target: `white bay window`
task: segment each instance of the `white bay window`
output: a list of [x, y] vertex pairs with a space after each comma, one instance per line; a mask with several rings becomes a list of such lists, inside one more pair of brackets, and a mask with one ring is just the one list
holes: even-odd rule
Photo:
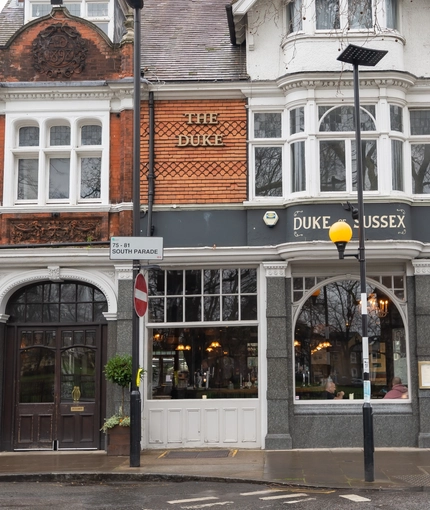
[[4, 206], [40, 206], [52, 204], [81, 205], [95, 203], [108, 203], [108, 126], [107, 119], [76, 118], [67, 120], [62, 119], [44, 118], [36, 120], [8, 119], [7, 128], [9, 148], [6, 153], [6, 167], [4, 183]]
[[[289, 34], [306, 31], [313, 25], [317, 31], [350, 30], [357, 30], [364, 31], [372, 30], [375, 25], [382, 28], [398, 30], [399, 20], [398, 0], [315, 0], [311, 2], [303, 2], [303, 0], [291, 0], [287, 5], [287, 29]], [[310, 23], [303, 20], [312, 20]]]
[[[281, 198], [290, 193], [305, 191], [306, 187], [305, 152], [304, 127], [304, 108], [300, 107], [290, 110], [289, 117], [280, 112], [254, 112], [252, 119], [252, 145], [251, 156], [253, 171], [253, 187], [250, 194], [256, 199], [264, 199]], [[283, 126], [284, 121], [289, 123], [289, 128]], [[284, 132], [289, 132], [289, 137], [285, 136]]]

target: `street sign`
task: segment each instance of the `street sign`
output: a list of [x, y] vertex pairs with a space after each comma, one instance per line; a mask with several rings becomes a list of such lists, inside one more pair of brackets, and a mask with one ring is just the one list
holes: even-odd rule
[[136, 278], [135, 282], [134, 291], [134, 305], [136, 313], [139, 317], [143, 317], [147, 311], [148, 303], [148, 294], [146, 281], [142, 273], [139, 273]]
[[163, 238], [159, 237], [112, 237], [110, 241], [110, 260], [163, 260]]

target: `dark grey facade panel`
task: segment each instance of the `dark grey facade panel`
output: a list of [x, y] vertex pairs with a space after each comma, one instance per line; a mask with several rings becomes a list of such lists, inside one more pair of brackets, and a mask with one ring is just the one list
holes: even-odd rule
[[[329, 241], [329, 227], [338, 220], [345, 220], [353, 227], [353, 240], [358, 238], [358, 224], [352, 220], [351, 213], [345, 210], [340, 204], [317, 204], [296, 206], [280, 209], [273, 208], [240, 210], [235, 209], [227, 210], [177, 210], [155, 212], [153, 216], [154, 236], [163, 237], [165, 247], [239, 246], [272, 246], [290, 242]], [[366, 204], [364, 215], [366, 240], [400, 240], [430, 242], [430, 208], [422, 206], [414, 207], [399, 203]], [[263, 222], [264, 212], [274, 210], [279, 216], [278, 223], [273, 227], [268, 226]], [[142, 221], [142, 232], [146, 232], [146, 217]]]

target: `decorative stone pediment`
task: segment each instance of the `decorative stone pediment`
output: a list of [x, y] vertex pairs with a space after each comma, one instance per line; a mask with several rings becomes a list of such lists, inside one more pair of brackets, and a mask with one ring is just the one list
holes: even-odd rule
[[33, 55], [34, 67], [39, 73], [46, 74], [48, 77], [57, 79], [64, 78], [69, 78], [76, 74], [81, 73], [85, 67], [88, 50], [87, 43], [81, 36], [79, 32], [73, 27], [63, 23], [56, 23], [43, 30], [33, 42]]

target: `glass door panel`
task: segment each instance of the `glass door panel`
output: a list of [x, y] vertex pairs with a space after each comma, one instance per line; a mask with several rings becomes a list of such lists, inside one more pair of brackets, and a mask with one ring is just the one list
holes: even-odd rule
[[20, 370], [19, 393], [19, 403], [37, 403], [54, 402], [55, 364], [55, 351], [42, 347], [34, 347], [32, 348], [23, 350], [20, 354]]
[[96, 382], [96, 354], [95, 350], [82, 347], [74, 347], [61, 352], [61, 402], [72, 401], [95, 402]]

